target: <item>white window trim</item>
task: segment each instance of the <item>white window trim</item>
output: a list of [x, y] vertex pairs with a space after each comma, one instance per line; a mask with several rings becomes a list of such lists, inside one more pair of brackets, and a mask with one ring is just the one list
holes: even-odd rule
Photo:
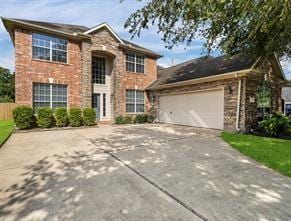
[[52, 95], [52, 84], [50, 84], [50, 108], [52, 109], [53, 102], [51, 101], [53, 100]]
[[[60, 38], [56, 37], [52, 37], [54, 38], [61, 39], [61, 40], [65, 40], [67, 43], [67, 50], [57, 49], [53, 49], [52, 46], [52, 40], [48, 41], [50, 42], [50, 47], [48, 48], [49, 47], [34, 45], [33, 42], [33, 34], [36, 34], [50, 37], [51, 36], [39, 33], [32, 33], [31, 37], [32, 39], [32, 49], [31, 53], [32, 59], [34, 59], [44, 61], [54, 62], [62, 64], [68, 64], [68, 59], [69, 61], [68, 54], [69, 56], [68, 51], [68, 41], [65, 39]], [[48, 49], [50, 50], [50, 60], [42, 59], [38, 58], [34, 58], [33, 55], [33, 47], [36, 47]], [[52, 60], [52, 51], [54, 50], [59, 51], [66, 52], [66, 62], [64, 62], [56, 61]]]
[[[134, 61], [127, 61], [127, 60], [126, 58], [126, 63], [129, 63], [134, 64], [134, 71], [132, 72], [140, 74], [145, 74], [145, 62], [146, 58], [145, 55], [139, 54], [132, 52], [126, 52], [126, 56], [127, 58], [127, 54], [133, 54], [134, 56]], [[142, 72], [137, 72], [136, 70], [136, 66], [138, 65], [143, 65], [144, 67], [144, 71]], [[144, 63], [138, 63], [137, 60], [137, 56], [139, 56], [143, 57], [144, 61]], [[130, 72], [132, 71], [127, 71]]]
[[[99, 85], [106, 85], [107, 84], [106, 80], [107, 70], [107, 60], [105, 56], [97, 55], [92, 55], [92, 59], [93, 57], [102, 58], [105, 60], [105, 67], [104, 65], [105, 71], [105, 82], [103, 84], [101, 83], [97, 83], [93, 82], [93, 84]], [[92, 82], [93, 80], [93, 70], [91, 67], [92, 71], [91, 70], [92, 74], [91, 72], [92, 77]], [[91, 62], [92, 64], [92, 61]]]
[[[127, 89], [126, 92], [129, 90], [135, 91], [134, 92], [134, 103], [130, 102], [131, 103], [126, 102], [126, 106], [128, 104], [134, 104], [134, 112], [128, 112], [126, 111], [127, 114], [140, 114], [145, 113], [145, 92], [142, 90], [131, 89]], [[144, 108], [143, 112], [137, 112], [136, 110], [137, 104], [141, 104], [142, 103], [137, 103], [137, 91], [141, 91], [143, 92], [144, 100], [143, 98], [144, 102], [143, 101]], [[127, 99], [127, 96], [126, 97]]]
[[111, 33], [120, 43], [124, 44], [123, 40], [118, 36], [110, 26], [106, 23], [103, 23], [83, 33], [85, 34], [89, 34], [98, 30], [99, 29], [104, 28], [102, 27], [106, 27]]
[[[53, 97], [52, 90], [53, 92], [52, 88], [54, 84], [42, 83], [34, 83], [37, 84], [48, 84], [50, 87], [50, 101], [49, 99], [50, 105], [51, 110], [53, 108]], [[66, 103], [67, 103], [66, 108], [68, 108], [68, 85], [59, 84], [55, 84], [55, 85], [59, 85], [66, 86], [67, 90]], [[42, 103], [40, 102], [46, 103], [42, 101], [35, 101], [34, 98], [34, 93], [33, 96], [33, 107], [35, 102]], [[59, 102], [54, 102], [54, 103], [58, 103]]]
[[291, 102], [285, 102], [284, 105], [284, 113], [287, 114], [286, 110], [287, 111], [286, 109], [287, 105], [291, 105]]

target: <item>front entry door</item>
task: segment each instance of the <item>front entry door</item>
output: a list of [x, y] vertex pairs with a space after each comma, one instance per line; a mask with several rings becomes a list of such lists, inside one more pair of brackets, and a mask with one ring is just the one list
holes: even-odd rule
[[100, 94], [93, 94], [92, 102], [92, 106], [94, 109], [96, 113], [96, 120], [100, 120]]

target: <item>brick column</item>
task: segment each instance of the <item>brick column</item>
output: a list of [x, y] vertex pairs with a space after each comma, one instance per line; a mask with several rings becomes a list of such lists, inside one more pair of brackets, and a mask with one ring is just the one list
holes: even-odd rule
[[91, 107], [92, 103], [92, 82], [91, 63], [91, 43], [88, 41], [82, 41], [81, 46], [81, 56], [82, 64], [81, 62], [82, 68], [82, 107]]

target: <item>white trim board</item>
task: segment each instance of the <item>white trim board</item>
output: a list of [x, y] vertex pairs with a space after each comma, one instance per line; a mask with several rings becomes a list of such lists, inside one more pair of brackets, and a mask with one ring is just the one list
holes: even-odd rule
[[96, 26], [85, 32], [83, 33], [85, 34], [89, 34], [104, 27], [108, 29], [113, 36], [121, 43], [124, 44], [123, 40], [118, 36], [110, 26], [106, 23], [102, 23], [102, 24]]

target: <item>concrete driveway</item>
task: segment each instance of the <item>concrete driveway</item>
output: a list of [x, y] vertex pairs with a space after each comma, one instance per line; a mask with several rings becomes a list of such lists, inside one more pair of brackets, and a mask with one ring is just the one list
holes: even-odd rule
[[218, 131], [202, 130], [186, 127], [163, 125], [134, 125], [130, 126], [101, 126], [97, 128], [42, 132], [20, 133], [14, 134], [0, 150], [0, 220], [133, 220], [252, 220], [290, 220], [291, 214], [291, 180], [245, 157], [230, 147], [221, 140]]

